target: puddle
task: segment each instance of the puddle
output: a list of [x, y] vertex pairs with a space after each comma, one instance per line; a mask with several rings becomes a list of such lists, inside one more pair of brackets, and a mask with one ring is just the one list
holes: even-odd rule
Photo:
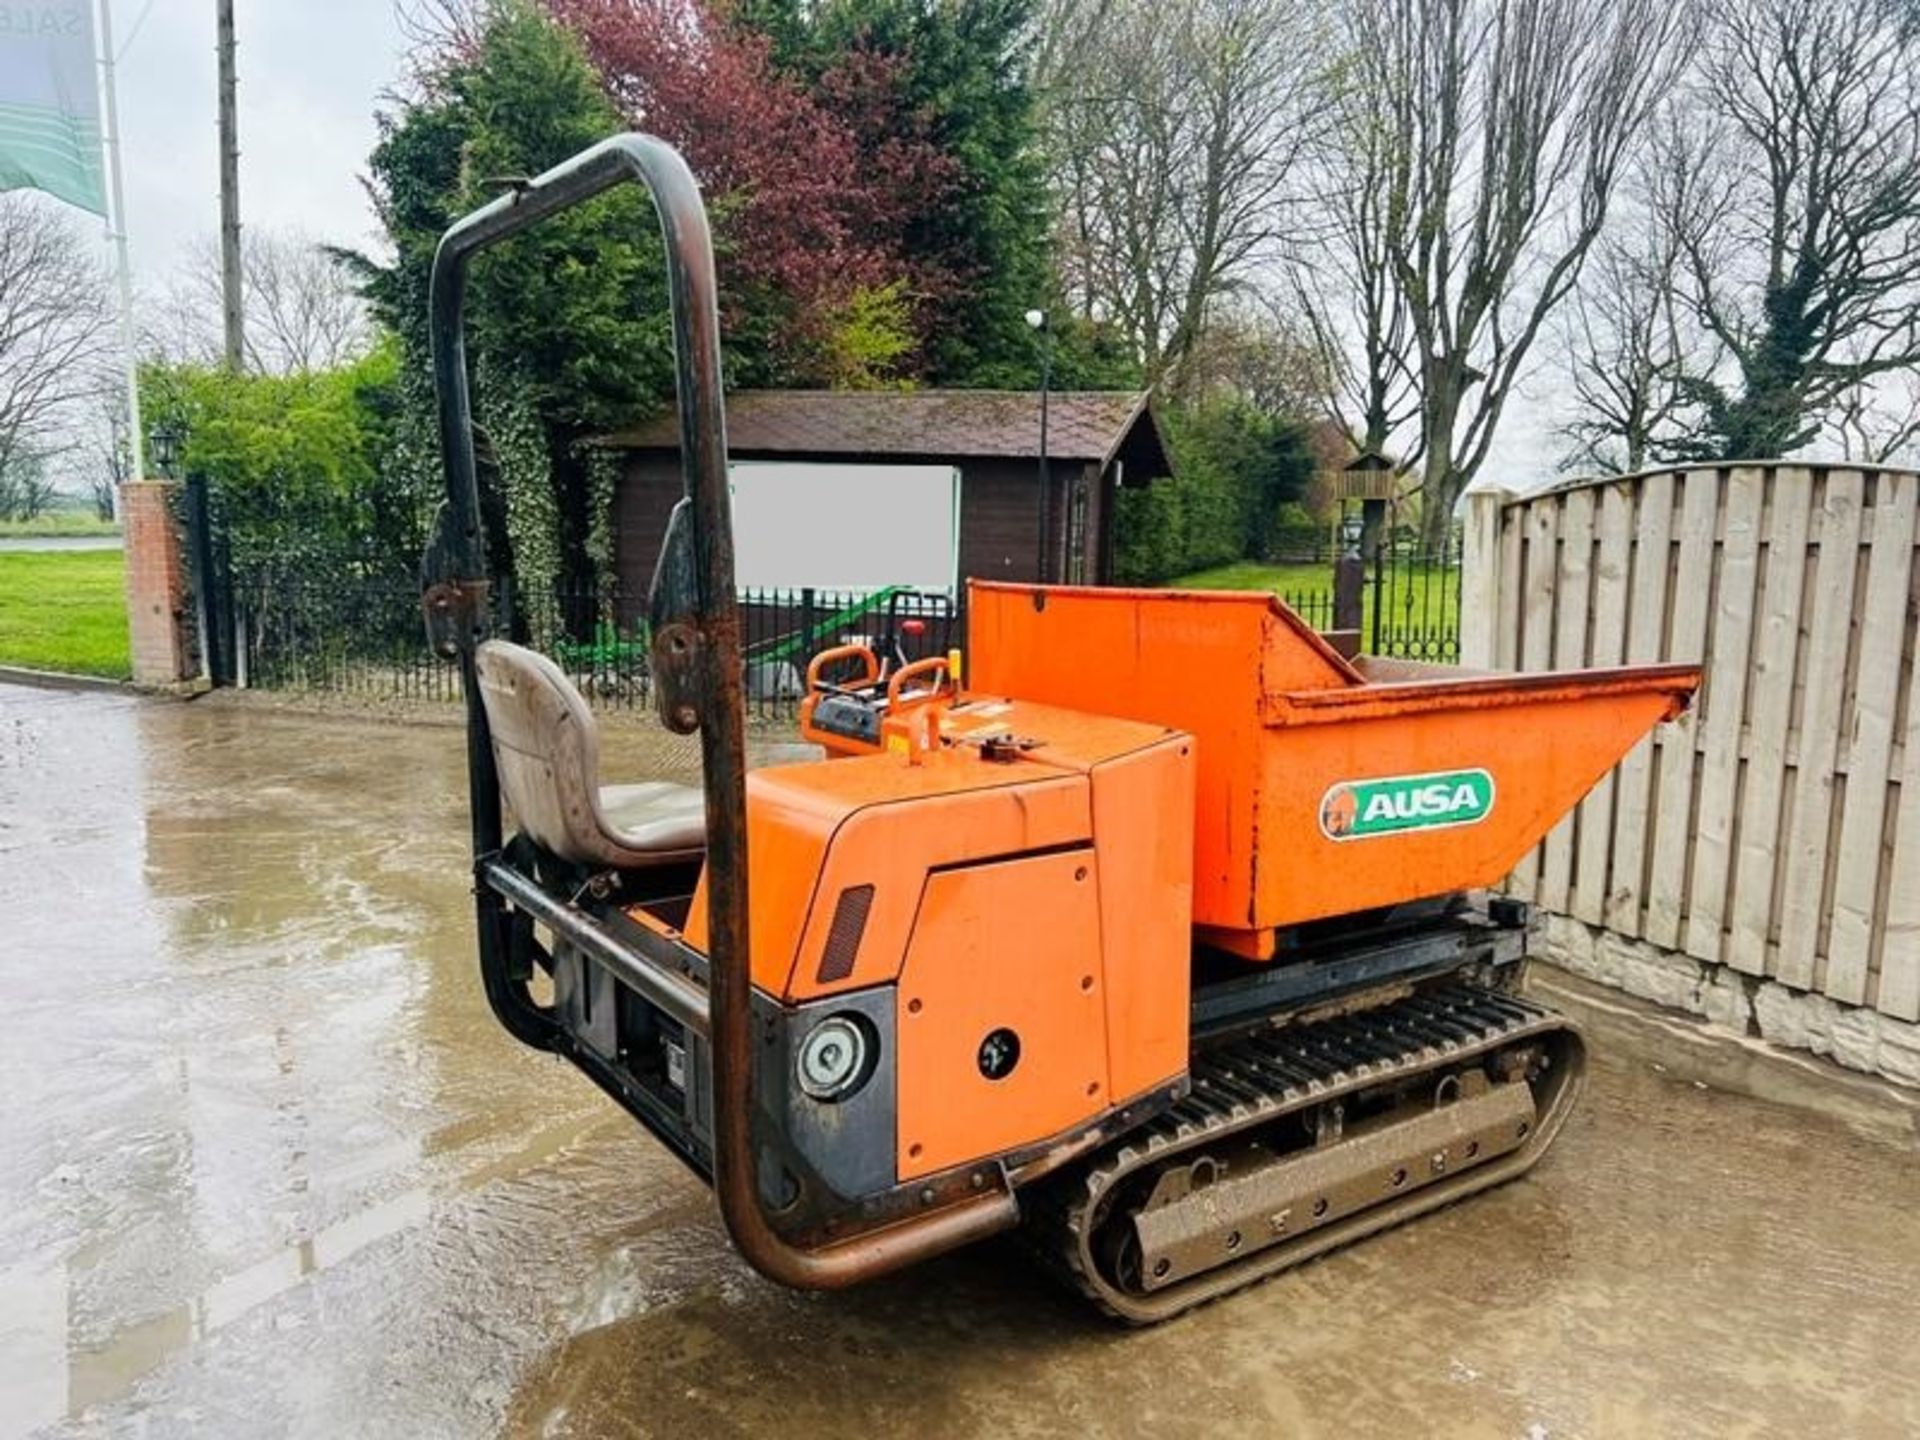
[[[999, 1242], [843, 1296], [796, 1296], [759, 1281], [731, 1254], [705, 1191], [579, 1075], [514, 1046], [491, 1020], [472, 969], [459, 732], [0, 688], [0, 1238], [0, 1436], [930, 1435], [1621, 1434], [1909, 1434], [1920, 1431], [1920, 1378], [1907, 1362], [1920, 1321], [1920, 1228], [1909, 1157], [1798, 1111], [1716, 1093], [1613, 1059], [1602, 1031], [1591, 1086], [1559, 1149], [1532, 1177], [1150, 1332], [1115, 1331], [1035, 1275], [1017, 1245]], [[619, 737], [607, 749], [618, 774], [646, 774], [647, 741]]]

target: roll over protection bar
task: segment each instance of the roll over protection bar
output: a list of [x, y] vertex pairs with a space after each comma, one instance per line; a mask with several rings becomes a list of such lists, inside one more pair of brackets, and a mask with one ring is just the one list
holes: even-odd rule
[[[771, 1228], [759, 1195], [751, 1124], [754, 1090], [748, 909], [744, 684], [729, 495], [716, 284], [709, 226], [696, 181], [677, 151], [651, 136], [627, 134], [605, 140], [464, 217], [442, 236], [430, 274], [430, 334], [448, 498], [423, 566], [423, 602], [431, 642], [460, 664], [466, 708], [473, 857], [477, 875], [503, 844], [499, 783], [475, 667], [475, 649], [485, 630], [487, 586], [464, 338], [464, 293], [468, 261], [478, 252], [627, 181], [639, 181], [651, 195], [665, 242], [681, 439], [682, 497], [674, 507], [649, 599], [656, 704], [663, 722], [676, 733], [700, 732], [708, 842], [710, 1040], [713, 1071], [713, 1182], [725, 1223], [740, 1253], [763, 1275], [795, 1288], [838, 1289], [1012, 1226], [1019, 1208], [1004, 1186], [850, 1239], [815, 1248], [796, 1247]], [[506, 1028], [525, 1043], [554, 1050], [564, 1042], [556, 1022], [506, 970], [508, 927], [517, 923], [494, 886], [474, 887], [483, 976], [490, 1004]]]

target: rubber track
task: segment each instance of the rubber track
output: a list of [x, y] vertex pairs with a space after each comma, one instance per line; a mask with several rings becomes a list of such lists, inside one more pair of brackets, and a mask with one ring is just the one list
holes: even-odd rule
[[[1049, 1267], [1113, 1317], [1134, 1324], [1154, 1323], [1354, 1239], [1492, 1185], [1527, 1169], [1553, 1139], [1576, 1094], [1582, 1052], [1577, 1031], [1564, 1015], [1519, 996], [1451, 982], [1372, 1010], [1253, 1035], [1202, 1053], [1191, 1066], [1192, 1093], [1146, 1126], [1028, 1196], [1029, 1237]], [[1545, 1034], [1566, 1033], [1573, 1043], [1574, 1073], [1557, 1080], [1530, 1142], [1520, 1150], [1394, 1204], [1385, 1204], [1145, 1296], [1119, 1291], [1094, 1270], [1089, 1229], [1100, 1203], [1115, 1186], [1139, 1171], [1337, 1096], [1376, 1087]], [[1383, 1210], [1396, 1213], [1362, 1224]]]

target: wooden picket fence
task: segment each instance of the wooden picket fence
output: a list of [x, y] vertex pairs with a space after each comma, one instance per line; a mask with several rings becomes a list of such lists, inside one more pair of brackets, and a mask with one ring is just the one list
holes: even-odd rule
[[1578, 483], [1520, 499], [1499, 491], [1468, 497], [1462, 663], [1529, 670], [1669, 661], [1702, 662], [1705, 686], [1691, 713], [1651, 735], [1515, 870], [1510, 888], [1543, 908], [1745, 973], [1908, 1020], [1920, 1019], [1920, 668], [1914, 661], [1920, 582], [1916, 512], [1920, 475], [1887, 469], [1772, 463], [1664, 470]]

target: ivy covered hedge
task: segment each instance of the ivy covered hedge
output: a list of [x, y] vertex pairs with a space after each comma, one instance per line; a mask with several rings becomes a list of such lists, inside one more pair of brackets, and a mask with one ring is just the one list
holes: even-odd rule
[[1176, 478], [1120, 493], [1114, 544], [1115, 574], [1120, 583], [1148, 584], [1243, 559], [1270, 559], [1289, 520], [1301, 519], [1299, 503], [1316, 469], [1305, 426], [1232, 397], [1221, 397], [1186, 408], [1170, 405], [1162, 410]]

